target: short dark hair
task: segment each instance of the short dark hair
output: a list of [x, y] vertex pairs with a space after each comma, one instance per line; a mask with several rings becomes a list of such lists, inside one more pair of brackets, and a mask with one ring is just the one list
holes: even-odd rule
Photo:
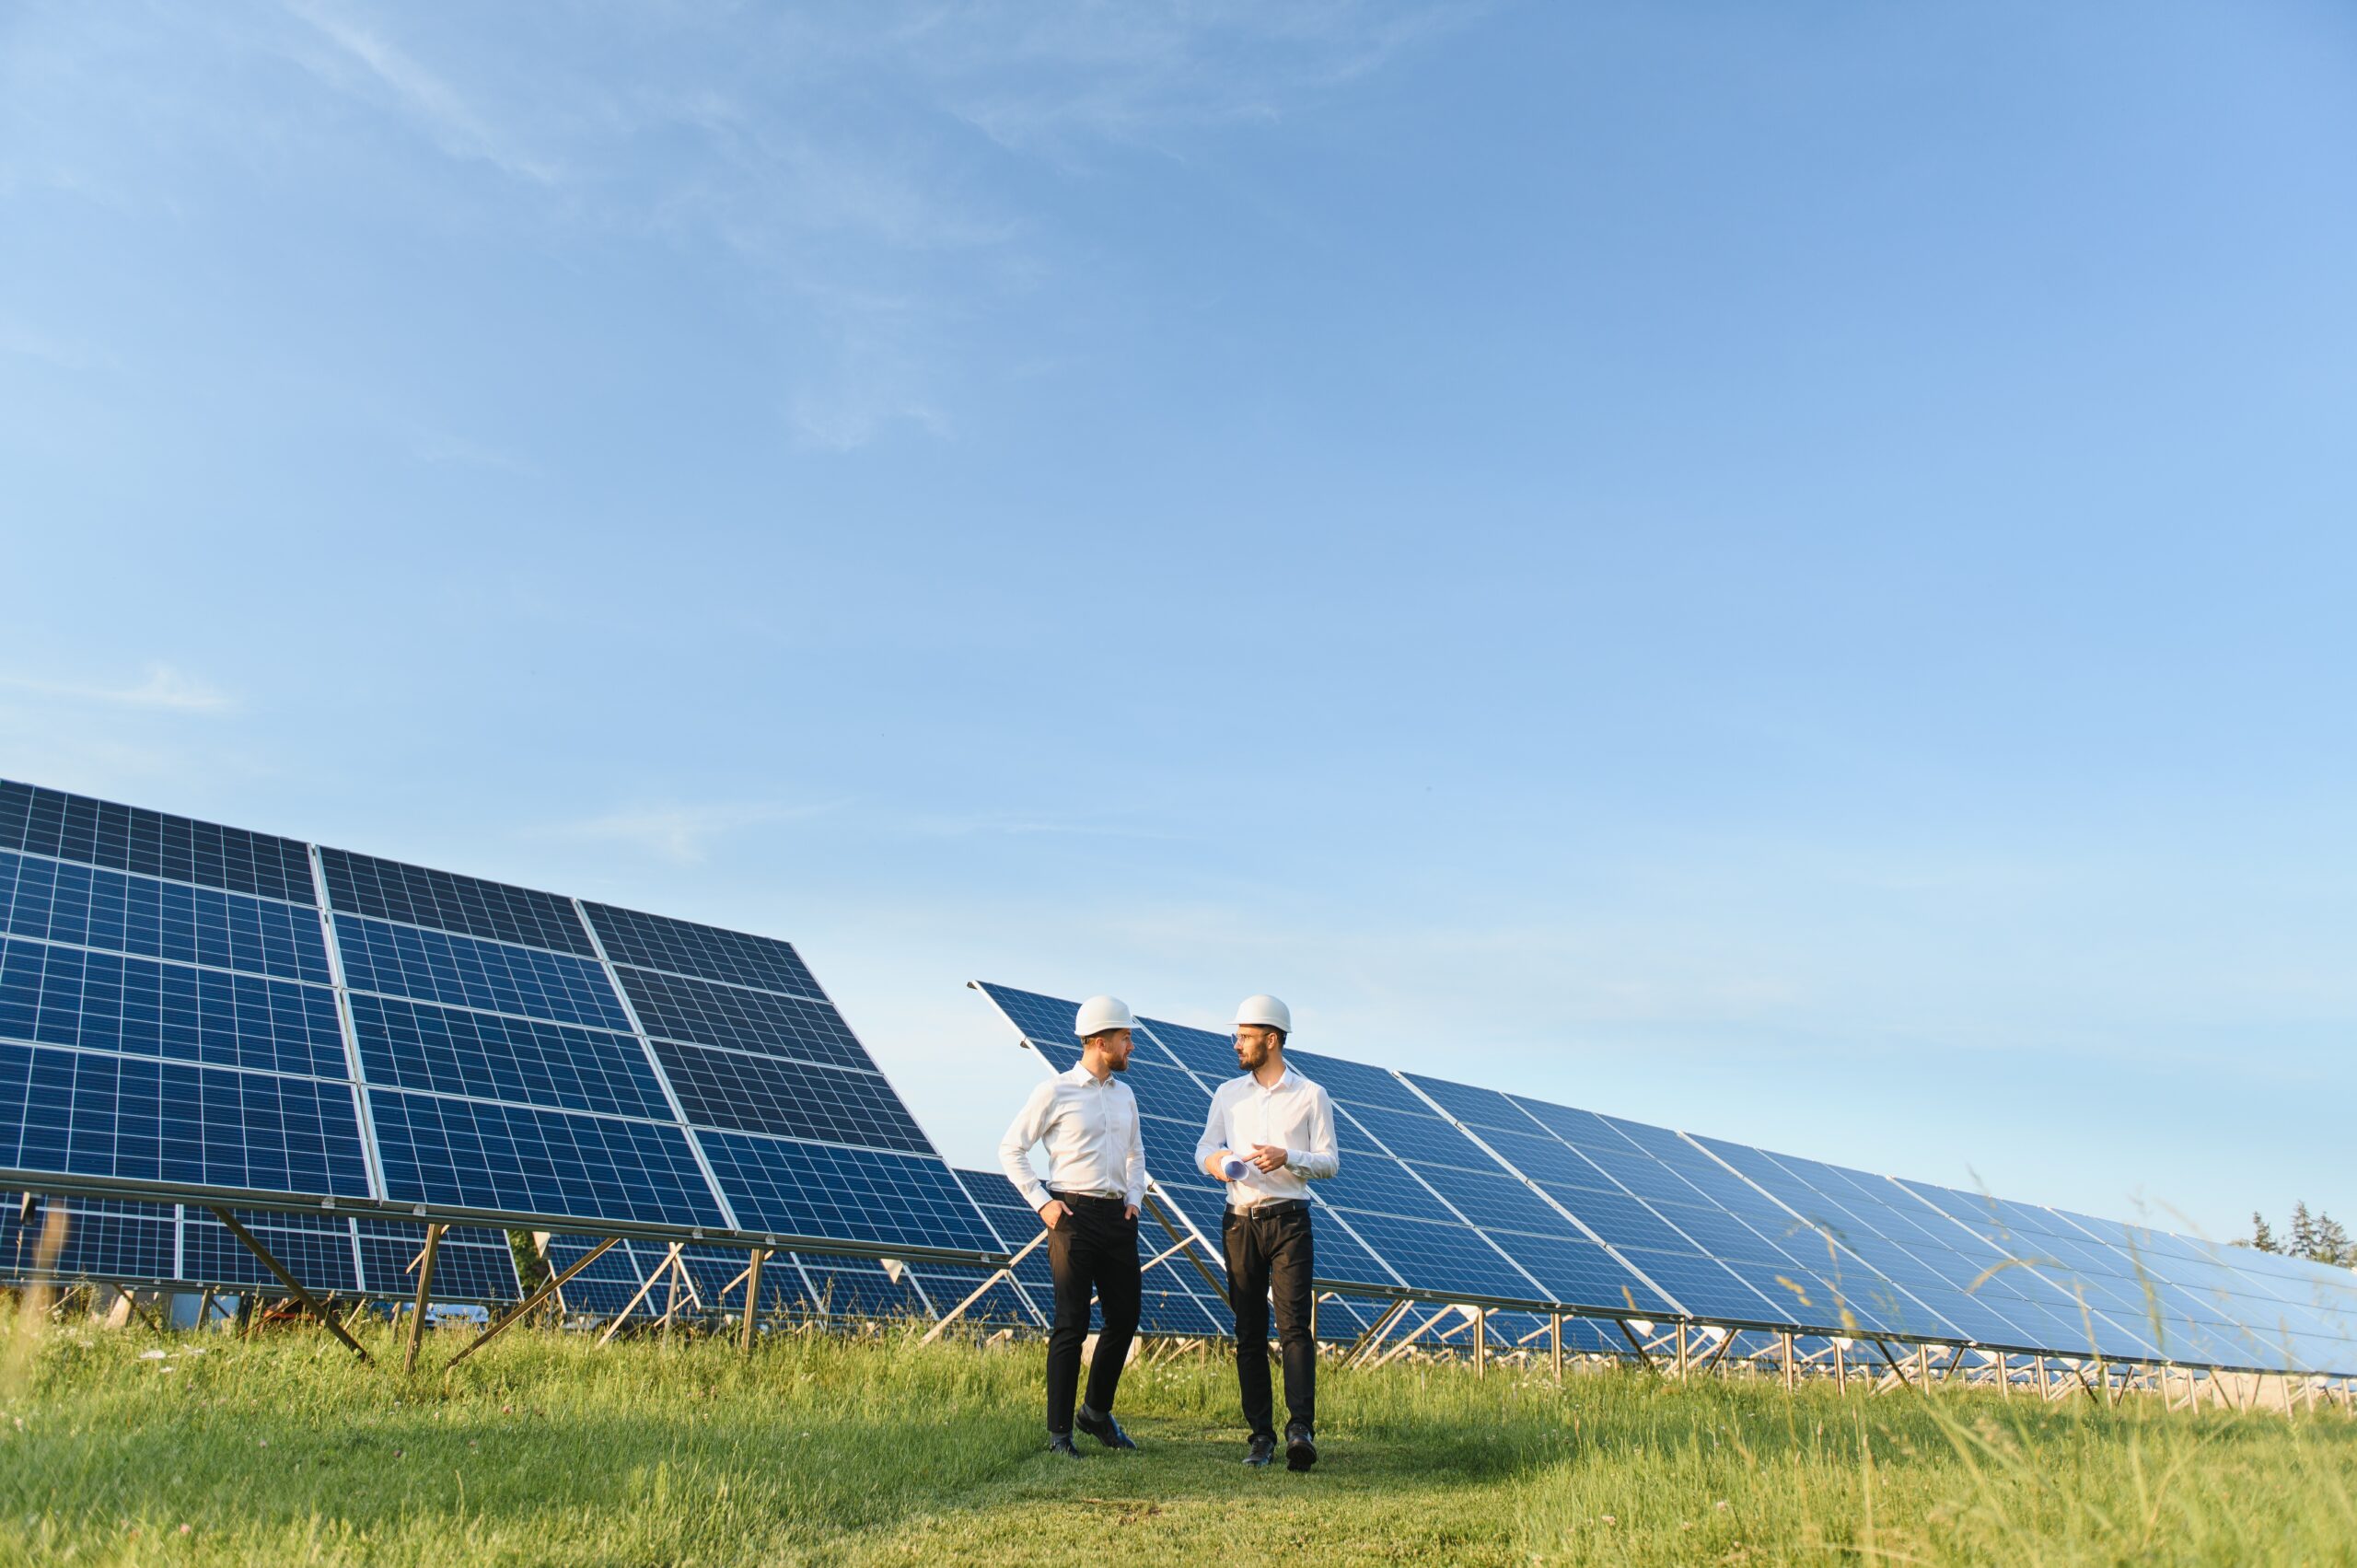
[[1276, 1037], [1276, 1043], [1281, 1050], [1287, 1042], [1289, 1031], [1271, 1025], [1244, 1025], [1237, 1028], [1248, 1027], [1260, 1028]]

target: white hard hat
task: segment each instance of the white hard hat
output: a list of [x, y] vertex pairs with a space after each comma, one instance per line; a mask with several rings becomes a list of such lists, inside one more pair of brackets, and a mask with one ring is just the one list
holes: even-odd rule
[[1290, 1013], [1285, 1004], [1272, 995], [1258, 994], [1248, 998], [1239, 1005], [1233, 1026], [1253, 1025], [1275, 1028], [1290, 1035], [1292, 1031]]
[[1134, 1028], [1134, 1018], [1128, 1005], [1118, 998], [1107, 995], [1092, 996], [1079, 1005], [1074, 1033], [1084, 1040], [1104, 1031]]

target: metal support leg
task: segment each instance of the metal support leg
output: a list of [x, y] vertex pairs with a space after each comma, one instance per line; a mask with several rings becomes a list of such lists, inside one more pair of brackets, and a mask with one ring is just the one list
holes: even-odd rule
[[1477, 1376], [1486, 1376], [1488, 1358], [1486, 1308], [1476, 1307], [1473, 1314], [1474, 1362]]
[[1550, 1357], [1553, 1378], [1558, 1385], [1562, 1384], [1563, 1374], [1562, 1343], [1562, 1316], [1559, 1311], [1550, 1316]]
[[1847, 1378], [1845, 1351], [1841, 1343], [1837, 1339], [1832, 1344], [1832, 1357], [1835, 1373], [1837, 1395], [1845, 1398]]
[[1795, 1342], [1794, 1333], [1784, 1330], [1780, 1336], [1782, 1367], [1783, 1388], [1789, 1394], [1794, 1390], [1796, 1384], [1796, 1370], [1794, 1363]]
[[1680, 1382], [1685, 1381], [1689, 1372], [1689, 1325], [1682, 1318], [1676, 1325], [1675, 1354], [1676, 1358], [1676, 1374]]
[[526, 1300], [493, 1323], [474, 1341], [457, 1353], [444, 1368], [446, 1374], [526, 1314], [529, 1312], [616, 1244], [619, 1238], [610, 1237], [603, 1240], [572, 1265], [552, 1278]]
[[1657, 1373], [1658, 1369], [1642, 1342], [1624, 1319], [1615, 1319], [1620, 1330], [1634, 1351], [1640, 1361], [1647, 1370]]
[[681, 1245], [674, 1244], [662, 1272], [667, 1281], [666, 1307], [659, 1326], [661, 1334], [668, 1338], [679, 1303], [680, 1278], [685, 1273]]
[[760, 1296], [761, 1275], [766, 1253], [759, 1249], [751, 1252], [746, 1277], [746, 1294], [742, 1325], [740, 1348], [743, 1353], [750, 1354], [755, 1342], [756, 1327], [756, 1312]]
[[403, 1372], [412, 1372], [419, 1354], [439, 1244], [447, 1226], [437, 1224], [428, 1224], [423, 1250], [417, 1260], [418, 1284], [404, 1353]]
[[265, 1264], [281, 1282], [305, 1307], [318, 1316], [329, 1330], [366, 1365], [372, 1361], [366, 1351], [281, 1263], [225, 1208], [210, 1207], [209, 1212]]

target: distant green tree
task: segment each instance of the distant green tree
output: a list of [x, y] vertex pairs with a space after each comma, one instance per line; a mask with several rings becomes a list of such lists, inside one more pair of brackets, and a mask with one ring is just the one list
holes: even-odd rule
[[2314, 1260], [2341, 1266], [2357, 1266], [2357, 1247], [2352, 1247], [2349, 1235], [2340, 1223], [2319, 1209], [2313, 1223], [2311, 1249], [2306, 1255]]
[[2278, 1253], [2280, 1249], [2271, 1228], [2261, 1214], [2255, 1210], [2252, 1214], [2253, 1226], [2252, 1235], [2247, 1240], [2236, 1243], [2262, 1252]]
[[2291, 1255], [2302, 1258], [2312, 1258], [2316, 1245], [2315, 1222], [2304, 1200], [2295, 1202], [2291, 1220], [2288, 1250]]

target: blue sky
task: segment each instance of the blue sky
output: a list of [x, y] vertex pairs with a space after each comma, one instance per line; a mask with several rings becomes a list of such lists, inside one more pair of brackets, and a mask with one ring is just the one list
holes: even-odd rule
[[950, 1156], [982, 1161], [1033, 1071], [965, 980], [1097, 992], [1195, 1023], [1264, 988], [1294, 1003], [1304, 1044], [1871, 1167], [2232, 1234], [2254, 1204], [2357, 1206], [2340, 1121], [2357, 1088], [2357, 639], [2348, 605], [2357, 560], [2357, 21], [2340, 5], [848, 5], [807, 8], [34, 4], [0, 14], [0, 774], [788, 936], [799, 944]]

